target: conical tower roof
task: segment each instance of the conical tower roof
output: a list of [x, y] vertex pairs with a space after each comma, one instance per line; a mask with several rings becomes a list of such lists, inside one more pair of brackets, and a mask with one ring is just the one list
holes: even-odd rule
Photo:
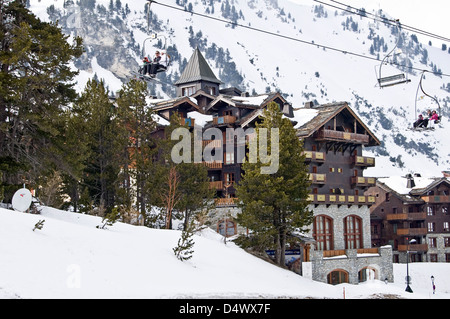
[[194, 52], [186, 66], [182, 74], [179, 79], [175, 83], [175, 85], [178, 85], [192, 82], [201, 81], [207, 81], [219, 84], [223, 83], [215, 76], [215, 75], [208, 64], [198, 48], [198, 46]]

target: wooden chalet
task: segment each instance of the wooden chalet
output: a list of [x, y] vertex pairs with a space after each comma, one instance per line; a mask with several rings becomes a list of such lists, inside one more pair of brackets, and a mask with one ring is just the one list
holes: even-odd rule
[[[241, 177], [241, 166], [236, 159], [237, 155], [236, 146], [232, 153], [227, 153], [224, 146], [228, 140], [235, 139], [234, 135], [227, 134], [227, 128], [244, 129], [254, 127], [256, 122], [270, 102], [275, 102], [286, 117], [290, 119], [298, 133], [298, 137], [304, 141], [306, 160], [309, 165], [310, 172], [309, 177], [312, 183], [309, 199], [315, 217], [310, 234], [302, 235], [301, 271], [312, 279], [334, 284], [344, 282], [356, 283], [365, 280], [369, 271], [377, 278], [393, 281], [391, 247], [371, 248], [369, 207], [375, 202], [375, 197], [363, 194], [367, 188], [375, 185], [375, 179], [363, 175], [365, 168], [375, 166], [375, 158], [363, 156], [363, 148], [380, 145], [379, 141], [346, 102], [318, 105], [307, 103], [304, 107], [296, 109], [278, 92], [250, 96], [234, 87], [219, 89], [221, 82], [214, 74], [199, 50], [196, 49], [176, 85], [177, 97], [169, 100], [155, 100], [150, 104], [158, 114], [167, 120], [175, 113], [179, 114], [185, 123], [192, 127], [200, 125], [204, 131], [209, 128], [219, 129], [223, 137], [216, 143], [222, 143], [223, 159], [216, 162], [205, 162], [212, 187], [217, 192], [216, 207], [212, 222], [217, 225], [217, 231], [226, 236], [235, 235], [239, 228], [232, 219], [238, 212], [235, 188]], [[370, 254], [370, 258], [363, 258], [360, 254]], [[215, 143], [216, 138], [202, 143]]]
[[386, 178], [379, 178], [375, 186], [371, 187], [365, 194], [377, 198], [371, 209], [371, 220], [372, 244], [376, 247], [388, 244], [393, 247], [393, 262], [406, 262], [407, 256], [406, 252], [409, 251], [410, 261], [417, 262], [450, 262], [450, 182], [446, 177], [438, 178], [429, 178], [423, 177], [418, 174], [402, 176], [394, 176]]
[[[309, 115], [301, 116], [308, 113], [311, 118], [297, 128], [298, 135], [304, 142], [305, 154], [310, 166], [310, 178], [312, 185], [311, 202], [317, 205], [322, 204], [329, 205], [333, 204], [340, 205], [371, 205], [375, 198], [364, 195], [364, 191], [369, 187], [375, 185], [375, 178], [362, 176], [366, 168], [375, 166], [375, 158], [362, 155], [363, 147], [368, 147], [380, 145], [379, 141], [376, 137], [345, 102], [335, 103], [315, 106], [307, 102], [304, 108], [296, 110], [296, 119], [308, 118]], [[311, 117], [311, 111], [315, 111]]]

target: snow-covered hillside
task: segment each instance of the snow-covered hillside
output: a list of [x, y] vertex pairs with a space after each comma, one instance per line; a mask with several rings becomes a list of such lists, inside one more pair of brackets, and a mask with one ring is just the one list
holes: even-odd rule
[[[419, 42], [412, 33], [402, 32], [401, 45], [402, 52], [396, 56], [396, 62], [415, 68], [407, 70], [411, 83], [382, 89], [376, 86], [379, 62], [325, 48], [333, 48], [380, 60], [393, 48], [398, 39], [395, 28], [376, 21], [322, 6], [305, 6], [286, 0], [231, 0], [209, 1], [167, 0], [164, 5], [153, 3], [150, 29], [167, 38], [167, 45], [174, 58], [172, 68], [162, 76], [163, 83], [150, 84], [151, 93], [164, 97], [173, 96], [174, 91], [169, 84], [177, 80], [192, 52], [198, 46], [219, 78], [228, 86], [236, 86], [244, 91], [259, 93], [280, 90], [295, 107], [301, 107], [306, 101], [314, 101], [321, 104], [336, 101], [347, 101], [382, 142], [381, 146], [366, 151], [368, 156], [377, 156], [376, 168], [367, 169], [366, 176], [382, 176], [418, 172], [428, 176], [438, 176], [450, 167], [450, 144], [445, 135], [449, 128], [450, 77], [450, 54], [445, 50]], [[63, 7], [64, 0], [31, 1], [31, 8], [41, 19], [58, 18], [66, 32], [82, 36], [85, 40], [86, 54], [76, 65], [81, 69], [78, 88], [82, 89], [88, 77], [104, 78], [113, 92], [137, 70], [143, 43], [149, 34], [143, 1], [121, 0], [121, 10], [115, 5], [111, 8], [109, 0], [96, 0], [93, 8], [72, 9]], [[438, 105], [426, 96], [415, 102], [421, 70], [440, 70], [444, 76], [427, 73], [423, 81], [423, 87], [428, 94], [438, 98], [443, 119], [434, 131], [418, 132], [408, 130], [417, 115], [429, 109], [438, 109]], [[235, 22], [242, 26], [234, 26], [200, 16], [196, 13]], [[384, 76], [401, 72], [392, 65], [386, 65], [382, 68]], [[157, 46], [147, 45], [146, 52], [152, 53]], [[370, 13], [389, 17], [389, 12], [374, 12]], [[271, 32], [270, 34], [241, 27], [243, 26]], [[66, 18], [73, 17], [76, 23]]]
[[[188, 298], [343, 298], [344, 289], [346, 298], [372, 298], [386, 293], [403, 298], [450, 298], [450, 263], [415, 263], [410, 265], [414, 294], [405, 293], [404, 277], [406, 270], [404, 264], [394, 264], [394, 282], [389, 284], [376, 280], [356, 285], [345, 284], [334, 286], [312, 281], [287, 270], [282, 269], [249, 254], [230, 241], [225, 245], [221, 236], [207, 228], [195, 236], [194, 257], [183, 263], [174, 256], [172, 249], [176, 245], [181, 232], [173, 230], [160, 230], [120, 223], [115, 224], [107, 229], [96, 228], [101, 222], [101, 218], [43, 207], [41, 215], [33, 215], [0, 208], [0, 298]], [[432, 295], [430, 275], [435, 277], [437, 294]], [[40, 220], [45, 220], [43, 229], [33, 231], [34, 225]]]

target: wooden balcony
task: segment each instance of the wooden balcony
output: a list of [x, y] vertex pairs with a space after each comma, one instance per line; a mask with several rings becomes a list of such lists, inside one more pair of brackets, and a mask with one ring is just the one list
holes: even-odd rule
[[[347, 252], [346, 250], [327, 250], [323, 251], [323, 257], [326, 258], [340, 256], [346, 256]], [[368, 253], [373, 254], [377, 254], [379, 253], [379, 249], [377, 248], [362, 248], [360, 249], [356, 249], [356, 253], [359, 254], [363, 254]]]
[[345, 204], [348, 205], [371, 205], [375, 203], [375, 196], [367, 196], [345, 195], [321, 194], [308, 194], [308, 200], [313, 204], [324, 204], [328, 205], [332, 204], [341, 205]]
[[235, 123], [236, 119], [236, 117], [235, 116], [227, 115], [226, 116], [218, 117], [213, 118], [213, 124], [215, 125], [226, 124], [230, 124]]
[[357, 166], [366, 167], [374, 167], [375, 165], [375, 158], [373, 157], [371, 157], [357, 156], [356, 155], [352, 157], [352, 161], [353, 165]]
[[304, 151], [303, 153], [305, 156], [305, 161], [310, 162], [316, 162], [321, 163], [325, 162], [325, 153], [323, 152], [308, 151]]
[[377, 248], [360, 248], [362, 249], [357, 249], [357, 253], [360, 254], [366, 254], [364, 253], [370, 254], [374, 254], [379, 253], [379, 249]]
[[338, 256], [344, 256], [346, 255], [345, 250], [327, 250], [323, 251], [323, 257], [326, 258]]
[[398, 245], [398, 246], [397, 250], [403, 252], [410, 251], [423, 252], [428, 250], [428, 245], [426, 244], [413, 244], [409, 245]]
[[205, 161], [201, 163], [208, 168], [208, 170], [213, 170], [222, 169], [222, 167], [223, 163], [221, 162], [212, 161], [214, 162], [207, 162]]
[[427, 233], [427, 229], [425, 228], [406, 228], [402, 229], [397, 229], [397, 235], [402, 236], [425, 236]]
[[369, 177], [364, 177], [355, 176], [351, 177], [351, 185], [354, 186], [366, 186], [368, 187], [373, 186], [377, 183], [376, 182], [375, 178]]
[[426, 195], [428, 196], [423, 196], [421, 197], [425, 202], [430, 203], [450, 203], [450, 196], [446, 195]]
[[346, 142], [358, 144], [368, 144], [369, 142], [369, 136], [367, 135], [362, 134], [354, 133], [339, 131], [323, 129], [317, 132], [317, 139], [320, 140], [335, 141], [342, 142]]
[[203, 140], [202, 142], [202, 146], [205, 147], [207, 146], [211, 148], [216, 147], [223, 147], [223, 141], [221, 139], [217, 139], [215, 140]]
[[211, 189], [222, 190], [223, 188], [223, 181], [213, 181], [209, 183], [209, 188]]
[[236, 206], [237, 200], [239, 199], [235, 198], [217, 198], [216, 200], [215, 198], [215, 203], [216, 207], [221, 207]]
[[309, 173], [309, 180], [310, 180], [312, 184], [319, 184], [324, 185], [326, 182], [326, 174], [323, 174]]
[[422, 213], [410, 213], [392, 214], [388, 214], [386, 215], [386, 219], [389, 221], [395, 221], [414, 220], [425, 220], [426, 218], [426, 213], [424, 212]]

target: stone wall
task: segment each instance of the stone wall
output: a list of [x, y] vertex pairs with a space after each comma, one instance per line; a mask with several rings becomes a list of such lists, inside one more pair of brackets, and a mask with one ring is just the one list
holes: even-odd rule
[[[344, 218], [350, 215], [356, 215], [362, 219], [363, 248], [371, 248], [370, 215], [370, 209], [368, 206], [364, 205], [360, 207], [357, 205], [351, 205], [349, 208], [348, 205], [331, 205], [327, 208], [326, 205], [319, 205], [316, 207], [310, 204], [309, 209], [314, 211], [314, 216], [323, 215], [330, 216], [333, 220], [334, 248], [336, 250], [340, 250], [345, 249], [344, 232]], [[312, 225], [309, 234], [312, 238]]]
[[448, 233], [441, 234], [443, 233], [435, 233], [433, 234], [427, 234], [426, 237], [426, 243], [429, 243], [429, 239], [432, 238], [436, 238], [436, 247], [430, 247], [432, 246], [428, 245], [427, 257], [427, 260], [422, 260], [425, 262], [430, 262], [430, 254], [436, 254], [437, 256], [437, 262], [446, 262], [446, 254], [450, 254], [450, 247], [445, 247], [445, 237], [449, 237]]
[[388, 282], [393, 282], [394, 278], [393, 273], [392, 254], [392, 250], [391, 246], [384, 246], [378, 249], [378, 254], [358, 254], [356, 249], [345, 250], [345, 255], [325, 258], [323, 256], [323, 251], [311, 251], [312, 275], [312, 279], [321, 282], [327, 283], [327, 275], [334, 270], [345, 270], [348, 274], [348, 279], [350, 284], [358, 284], [359, 281], [358, 276], [359, 271], [366, 268], [371, 269], [375, 271], [375, 279], [383, 280], [387, 279]]

